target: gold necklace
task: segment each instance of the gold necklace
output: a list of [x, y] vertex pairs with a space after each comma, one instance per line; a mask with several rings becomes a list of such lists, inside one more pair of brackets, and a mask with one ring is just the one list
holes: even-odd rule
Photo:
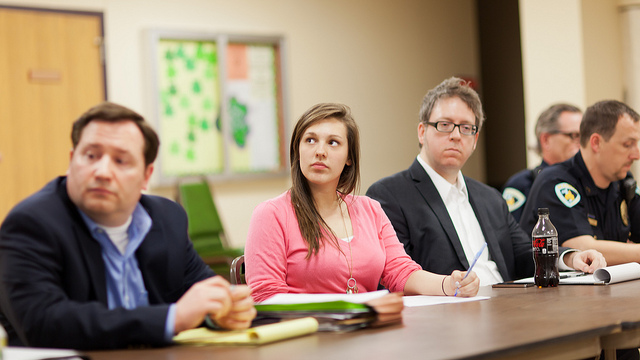
[[[344, 214], [342, 208], [341, 203], [339, 203], [342, 220], [349, 248], [351, 263], [350, 264], [347, 258], [345, 253], [344, 255], [349, 269], [349, 278], [347, 281], [347, 285], [346, 294], [351, 294], [358, 293], [357, 283], [354, 277], [352, 272], [353, 268], [353, 258], [352, 254], [351, 241], [354, 239], [349, 239], [349, 235], [344, 218]], [[348, 208], [347, 211], [348, 213]]]

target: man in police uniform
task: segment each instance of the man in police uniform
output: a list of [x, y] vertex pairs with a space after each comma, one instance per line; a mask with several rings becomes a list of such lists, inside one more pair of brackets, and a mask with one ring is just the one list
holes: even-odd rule
[[562, 163], [550, 167], [539, 174], [535, 181], [524, 209], [520, 223], [524, 230], [530, 233], [537, 222], [537, 208], [544, 207], [549, 208], [551, 219], [558, 231], [560, 245], [580, 249], [596, 249], [604, 255], [609, 265], [640, 261], [640, 226], [640, 200], [635, 182], [629, 173], [632, 163], [640, 157], [640, 150], [637, 145], [640, 140], [640, 117], [636, 112], [624, 103], [612, 100], [599, 102], [586, 109], [580, 128], [580, 151], [572, 158]]
[[542, 163], [533, 169], [525, 169], [513, 175], [504, 186], [502, 196], [507, 202], [509, 210], [516, 220], [519, 221], [532, 185], [539, 172], [550, 165], [565, 161], [574, 156], [579, 149], [580, 125], [582, 114], [581, 109], [569, 104], [560, 103], [551, 106], [541, 113], [536, 124], [535, 130], [537, 141], [535, 150], [542, 158]]

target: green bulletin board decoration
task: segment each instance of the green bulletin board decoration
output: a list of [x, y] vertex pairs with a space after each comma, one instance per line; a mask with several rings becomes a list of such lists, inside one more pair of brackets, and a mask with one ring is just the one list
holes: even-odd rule
[[164, 110], [159, 115], [161, 134], [161, 169], [165, 175], [176, 176], [195, 174], [220, 174], [224, 172], [223, 139], [222, 132], [214, 126], [221, 110], [220, 102], [217, 47], [215, 42], [169, 40], [161, 39], [158, 44], [158, 64], [159, 96]]
[[169, 184], [184, 176], [205, 176], [212, 180], [238, 179], [269, 175], [287, 175], [287, 162], [284, 144], [284, 120], [281, 57], [283, 38], [277, 37], [238, 36], [224, 34], [206, 34], [156, 30], [149, 32], [153, 59], [152, 92], [156, 110], [156, 122], [161, 141], [160, 153], [156, 166], [160, 173], [160, 182]]

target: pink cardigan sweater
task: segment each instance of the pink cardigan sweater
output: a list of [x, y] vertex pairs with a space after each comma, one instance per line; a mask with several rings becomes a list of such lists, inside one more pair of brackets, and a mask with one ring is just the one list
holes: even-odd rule
[[[246, 279], [253, 290], [253, 297], [256, 302], [261, 302], [278, 293], [345, 293], [349, 276], [349, 244], [343, 240], [339, 241], [343, 254], [327, 241], [317, 254], [305, 259], [308, 250], [299, 228], [292, 205], [289, 190], [279, 196], [258, 205], [254, 211], [252, 216], [245, 248]], [[345, 199], [351, 218], [354, 236], [351, 242], [353, 258], [353, 276], [356, 280], [360, 292], [375, 291], [380, 282], [392, 292], [402, 291], [410, 274], [422, 268], [407, 255], [397, 237], [390, 222], [378, 202], [367, 197], [349, 195]]]

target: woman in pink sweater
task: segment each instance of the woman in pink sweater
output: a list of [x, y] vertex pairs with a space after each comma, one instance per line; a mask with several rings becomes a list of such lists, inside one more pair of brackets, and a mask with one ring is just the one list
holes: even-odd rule
[[375, 291], [380, 283], [391, 291], [407, 294], [450, 295], [475, 296], [480, 282], [472, 271], [464, 280], [465, 272], [455, 271], [450, 275], [439, 275], [424, 271], [406, 253], [391, 224], [378, 202], [367, 197], [351, 195], [359, 184], [359, 132], [347, 106], [339, 104], [318, 104], [303, 114], [295, 126], [290, 145], [292, 188], [286, 192], [257, 206], [251, 220], [245, 252], [246, 278], [253, 291], [254, 300], [259, 302], [279, 293], [351, 293]]

